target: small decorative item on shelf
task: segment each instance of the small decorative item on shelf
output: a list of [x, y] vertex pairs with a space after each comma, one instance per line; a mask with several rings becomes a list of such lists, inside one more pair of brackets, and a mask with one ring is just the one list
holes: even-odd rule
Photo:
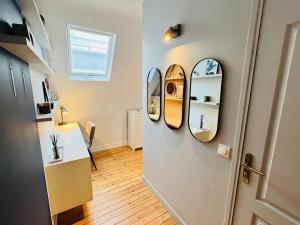
[[170, 81], [171, 82], [168, 82], [166, 86], [166, 90], [168, 95], [174, 95], [176, 92], [176, 86], [174, 82]]
[[60, 126], [66, 124], [63, 119], [63, 114], [67, 113], [67, 111], [65, 107], [63, 106], [60, 107], [61, 113], [61, 123], [57, 124]]
[[193, 73], [192, 77], [199, 77], [200, 75], [200, 73], [194, 70]]
[[148, 113], [152, 114], [155, 114], [155, 105], [153, 101], [151, 101], [150, 107], [149, 111], [151, 111]]
[[204, 96], [203, 101], [206, 102], [211, 102], [211, 96]]
[[23, 24], [12, 24], [13, 35], [14, 34], [16, 36], [22, 36], [27, 38], [32, 44], [33, 45], [34, 45], [34, 41], [33, 36], [31, 32], [30, 28], [25, 18], [23, 18]]
[[45, 17], [44, 19], [43, 15], [40, 14], [40, 17], [43, 24], [45, 27]]
[[197, 97], [196, 96], [192, 96], [191, 95], [190, 100], [197, 100]]

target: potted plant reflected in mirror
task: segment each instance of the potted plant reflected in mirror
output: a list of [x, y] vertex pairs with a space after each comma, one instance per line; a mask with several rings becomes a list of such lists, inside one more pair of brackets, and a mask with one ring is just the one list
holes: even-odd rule
[[60, 107], [61, 115], [61, 122], [58, 124], [59, 126], [67, 124], [64, 122], [63, 115], [66, 114], [68, 112], [66, 108], [63, 106]]

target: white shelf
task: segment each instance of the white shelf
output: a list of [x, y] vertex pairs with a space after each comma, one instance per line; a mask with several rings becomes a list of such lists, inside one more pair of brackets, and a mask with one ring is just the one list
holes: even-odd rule
[[179, 102], [183, 101], [183, 99], [173, 98], [167, 97], [164, 99], [171, 101], [181, 101]]
[[202, 129], [195, 125], [191, 124], [190, 123], [190, 128], [193, 133], [198, 133], [209, 132], [209, 130], [207, 129]]
[[29, 24], [31, 30], [41, 46], [41, 47], [45, 48], [49, 50], [51, 49], [51, 47], [47, 32], [43, 23], [40, 17], [40, 14], [36, 4], [35, 0], [16, 0], [16, 2], [20, 8], [23, 15], [26, 19]]
[[56, 111], [57, 110], [59, 105], [59, 101], [51, 101], [55, 104], [54, 105], [53, 109], [51, 109], [51, 113], [47, 114], [38, 114], [36, 117], [37, 122], [41, 122], [45, 121], [52, 120]]
[[165, 78], [165, 80], [181, 80], [185, 78], [182, 77], [176, 77], [172, 78]]
[[45, 74], [51, 75], [55, 74], [53, 70], [45, 60], [39, 54], [36, 50], [32, 44], [26, 37], [9, 35], [1, 34], [0, 37], [0, 47], [1, 47], [7, 50], [13, 54], [24, 60], [26, 62], [35, 70], [36, 70]]
[[197, 77], [193, 76], [192, 79], [204, 79], [217, 78], [221, 78], [222, 76], [222, 74], [217, 74], [213, 75], [209, 75], [195, 76]]
[[213, 102], [205, 102], [197, 100], [191, 100], [191, 103], [200, 104], [206, 106], [208, 106], [219, 107], [219, 103]]

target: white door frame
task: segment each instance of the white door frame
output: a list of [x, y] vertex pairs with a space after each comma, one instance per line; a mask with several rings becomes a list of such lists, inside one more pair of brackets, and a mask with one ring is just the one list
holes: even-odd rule
[[235, 133], [233, 148], [234, 150], [232, 156], [232, 165], [230, 171], [229, 183], [227, 201], [225, 210], [224, 219], [223, 225], [231, 225], [233, 221], [233, 216], [238, 185], [238, 181], [240, 172], [240, 165], [243, 153], [243, 146], [247, 120], [249, 105], [251, 97], [251, 91], [257, 52], [260, 29], [264, 0], [251, 0], [250, 20], [249, 22], [247, 39], [246, 46], [245, 56], [243, 68], [241, 88], [239, 100], [238, 111]]

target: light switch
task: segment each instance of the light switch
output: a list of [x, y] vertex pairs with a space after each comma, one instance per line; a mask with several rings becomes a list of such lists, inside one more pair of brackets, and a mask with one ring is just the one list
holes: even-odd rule
[[228, 146], [221, 144], [220, 143], [218, 147], [218, 151], [217, 153], [225, 158], [229, 159], [231, 154], [231, 148]]

